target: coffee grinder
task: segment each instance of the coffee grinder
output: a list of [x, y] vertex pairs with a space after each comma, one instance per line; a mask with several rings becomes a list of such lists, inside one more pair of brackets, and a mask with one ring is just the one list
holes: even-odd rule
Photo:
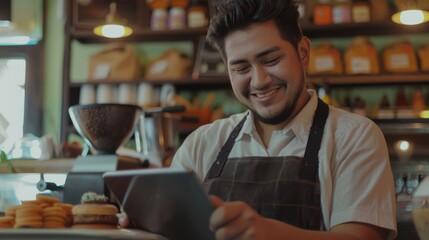
[[74, 127], [83, 139], [86, 145], [93, 151], [89, 154], [84, 153], [75, 160], [72, 170], [67, 175], [64, 187], [64, 203], [79, 204], [81, 197], [85, 192], [94, 192], [108, 196], [110, 195], [104, 183], [102, 176], [104, 172], [120, 170], [141, 168], [143, 167], [139, 159], [134, 159], [117, 155], [116, 150], [128, 141], [133, 134], [138, 122], [141, 110], [138, 106], [122, 104], [91, 104], [87, 105], [76, 105], [69, 107], [68, 111]]

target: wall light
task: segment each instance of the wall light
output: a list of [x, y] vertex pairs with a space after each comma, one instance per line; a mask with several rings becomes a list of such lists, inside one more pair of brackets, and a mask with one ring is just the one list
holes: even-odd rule
[[395, 0], [395, 5], [398, 10], [392, 17], [392, 21], [398, 24], [409, 25], [415, 25], [423, 23], [429, 21], [429, 0]]
[[133, 32], [132, 28], [126, 25], [117, 12], [117, 6], [115, 2], [114, 2], [110, 4], [110, 9], [108, 15], [107, 15], [105, 24], [97, 26], [93, 30], [96, 35], [109, 38], [118, 38], [130, 36]]

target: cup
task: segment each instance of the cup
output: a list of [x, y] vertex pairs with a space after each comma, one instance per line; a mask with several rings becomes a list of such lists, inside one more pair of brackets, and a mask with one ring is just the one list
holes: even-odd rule
[[137, 102], [137, 104], [141, 107], [151, 107], [155, 106], [156, 103], [155, 98], [155, 89], [152, 84], [148, 83], [140, 83], [138, 87]]
[[176, 93], [176, 91], [174, 85], [170, 84], [163, 84], [160, 91], [160, 102], [161, 106], [175, 105], [174, 104], [174, 100]]
[[94, 104], [96, 101], [96, 91], [94, 85], [90, 84], [85, 84], [80, 87], [79, 103], [81, 105], [90, 104]]
[[109, 84], [99, 84], [96, 91], [96, 102], [100, 104], [111, 103], [115, 103], [116, 101], [116, 89], [113, 85]]
[[136, 105], [137, 103], [137, 90], [135, 85], [133, 84], [129, 84], [123, 83], [125, 84], [120, 84], [118, 87], [118, 103], [125, 104]]

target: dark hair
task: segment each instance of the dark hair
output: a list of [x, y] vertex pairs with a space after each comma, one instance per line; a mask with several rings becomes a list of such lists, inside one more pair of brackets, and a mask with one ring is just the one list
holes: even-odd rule
[[280, 35], [284, 40], [288, 41], [296, 48], [303, 35], [298, 22], [299, 14], [297, 5], [294, 0], [223, 0], [223, 2], [216, 7], [216, 14], [211, 20], [207, 35], [207, 41], [221, 53], [223, 60], [226, 60], [224, 45], [225, 37], [232, 32], [243, 29], [254, 23], [261, 23], [273, 20], [279, 30]]

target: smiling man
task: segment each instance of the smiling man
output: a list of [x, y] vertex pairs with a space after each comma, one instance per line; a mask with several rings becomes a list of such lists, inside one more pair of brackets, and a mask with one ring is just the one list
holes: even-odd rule
[[177, 152], [173, 160], [172, 167], [190, 168], [198, 175], [216, 207], [210, 220], [210, 226], [218, 239], [319, 239], [381, 240], [394, 238], [396, 234], [396, 221], [394, 185], [385, 140], [379, 128], [369, 119], [327, 105], [318, 98], [315, 91], [307, 88], [305, 71], [309, 65], [310, 41], [302, 33], [298, 23], [298, 13], [296, 3], [291, 0], [227, 0], [217, 8], [218, 13], [211, 21], [207, 39], [219, 52], [227, 65], [232, 88], [238, 100], [249, 109], [243, 112], [201, 127], [188, 137]]

